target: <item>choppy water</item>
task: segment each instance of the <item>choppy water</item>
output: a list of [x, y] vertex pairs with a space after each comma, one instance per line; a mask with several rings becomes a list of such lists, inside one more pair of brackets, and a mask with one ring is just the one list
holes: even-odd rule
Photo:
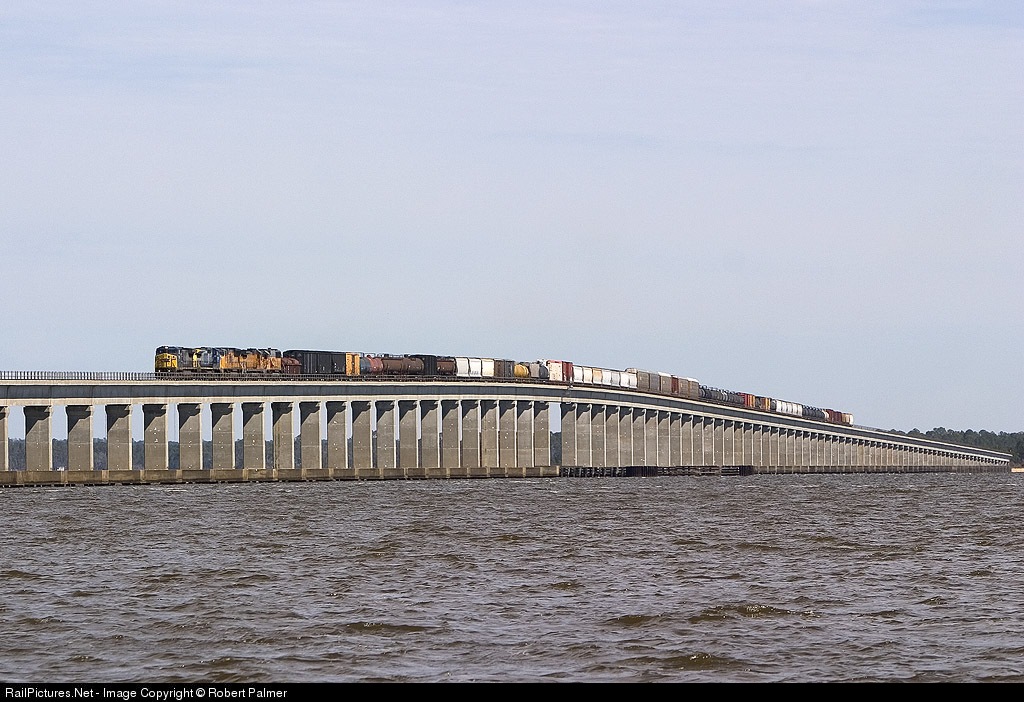
[[576, 682], [1024, 681], [1024, 536], [1020, 524], [1024, 474], [974, 475], [905, 474], [371, 482], [0, 489], [0, 679], [10, 682]]

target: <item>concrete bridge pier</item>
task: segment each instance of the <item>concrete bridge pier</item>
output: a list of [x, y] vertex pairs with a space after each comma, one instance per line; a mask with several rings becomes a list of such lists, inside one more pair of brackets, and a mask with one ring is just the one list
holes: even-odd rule
[[516, 428], [516, 401], [500, 400], [498, 404], [498, 459], [499, 469], [491, 474], [496, 477], [517, 477]]
[[440, 421], [440, 400], [430, 400], [420, 400], [419, 405], [420, 439], [420, 461], [422, 477], [429, 478], [443, 478], [448, 476], [441, 468]]
[[88, 405], [68, 405], [65, 409], [67, 415], [68, 437], [67, 445], [68, 455], [68, 471], [94, 471], [94, 447], [92, 429], [92, 407]]
[[352, 462], [355, 478], [360, 479], [373, 479], [378, 477], [374, 463], [372, 403], [368, 401], [352, 401], [350, 405], [352, 428]]
[[658, 453], [657, 467], [664, 468], [671, 466], [671, 441], [669, 411], [659, 410], [656, 414], [658, 443], [657, 449]]
[[647, 466], [646, 418], [646, 413], [644, 409], [640, 408], [633, 408], [631, 414], [631, 443], [632, 447], [631, 466], [636, 467]]
[[376, 416], [377, 438], [376, 447], [377, 477], [388, 479], [403, 478], [404, 474], [397, 466], [395, 400], [379, 400], [374, 403], [376, 410]]
[[605, 465], [614, 467], [618, 470], [624, 465], [619, 462], [620, 453], [619, 440], [620, 442], [619, 423], [619, 406], [610, 404], [605, 406], [604, 411], [604, 419], [605, 459], [604, 461]]
[[591, 414], [592, 410], [590, 403], [576, 403], [576, 465], [582, 468], [589, 468], [593, 467], [591, 430], [592, 424]]
[[143, 414], [144, 468], [147, 472], [152, 471], [167, 471], [169, 466], [168, 435], [168, 423], [167, 404], [143, 404]]
[[26, 461], [26, 470], [31, 471], [53, 471], [52, 448], [51, 407], [47, 406], [24, 406]]
[[461, 404], [462, 430], [461, 449], [461, 463], [459, 471], [459, 477], [478, 477], [480, 473], [481, 458], [480, 413], [480, 402], [476, 400], [464, 400]]
[[485, 399], [480, 401], [480, 463], [479, 470], [470, 472], [471, 477], [500, 477], [501, 475], [498, 470], [499, 465], [498, 448], [498, 409], [496, 400]]
[[8, 411], [6, 406], [0, 406], [0, 471], [9, 471], [9, 441], [7, 423], [7, 417]]
[[460, 402], [455, 400], [442, 400], [440, 404], [441, 438], [441, 464], [440, 472], [443, 477], [453, 477], [464, 475], [460, 469], [460, 455], [461, 451], [459, 431], [460, 421]]
[[379, 477], [374, 465], [372, 412], [372, 404], [368, 401], [353, 401], [349, 404], [352, 417], [352, 459], [354, 472], [356, 479], [374, 479]]
[[681, 416], [681, 426], [680, 447], [681, 455], [680, 466], [687, 467], [693, 466], [693, 416], [685, 414]]
[[212, 459], [212, 469], [216, 471], [230, 471], [236, 469], [234, 426], [234, 403], [211, 403], [210, 407], [211, 417]]
[[591, 458], [590, 465], [595, 468], [602, 469], [608, 466], [606, 453], [607, 445], [605, 434], [606, 425], [605, 414], [605, 406], [600, 404], [594, 404], [590, 406], [589, 430], [590, 428]]
[[576, 437], [576, 425], [577, 405], [573, 403], [560, 403], [561, 421], [561, 467], [565, 469], [577, 466]]
[[282, 471], [291, 471], [295, 469], [294, 460], [294, 431], [293, 402], [271, 402], [271, 417], [274, 469], [275, 473]]
[[107, 436], [107, 470], [114, 471], [129, 471], [133, 469], [132, 462], [132, 443], [131, 420], [132, 406], [123, 404], [107, 404], [105, 408]]
[[616, 408], [617, 416], [618, 452], [617, 465], [624, 468], [634, 465], [633, 458], [633, 445], [632, 422], [633, 410], [627, 406], [619, 406]]
[[424, 478], [425, 474], [421, 467], [419, 458], [418, 415], [418, 402], [414, 400], [401, 400], [397, 402], [399, 435], [398, 442], [398, 469], [397, 473], [400, 477], [413, 478]]
[[644, 422], [643, 426], [644, 434], [645, 467], [654, 468], [658, 466], [658, 450], [659, 446], [658, 429], [658, 411], [653, 409], [644, 410]]
[[244, 469], [250, 471], [262, 471], [266, 469], [266, 454], [264, 416], [264, 404], [260, 402], [242, 402], [241, 406], [242, 414], [242, 464]]
[[326, 415], [326, 467], [331, 477], [354, 479], [354, 471], [350, 469], [348, 455], [348, 422], [347, 403], [342, 401], [328, 401], [324, 404]]
[[515, 466], [515, 473], [506, 472], [508, 476], [526, 477], [532, 473], [532, 469], [535, 465], [535, 454], [533, 446], [533, 441], [535, 437], [533, 427], [533, 409], [534, 401], [515, 401], [515, 412], [513, 432], [514, 436]]
[[[550, 409], [547, 401], [534, 401], [533, 406], [533, 444], [534, 456], [533, 465], [536, 470], [535, 475], [547, 475], [546, 469], [551, 466], [551, 440], [549, 415]], [[526, 475], [530, 476], [532, 472], [528, 471]]]
[[201, 425], [201, 405], [197, 403], [179, 403], [177, 407], [179, 434], [179, 471], [199, 471], [203, 469], [203, 447]]
[[682, 439], [681, 435], [682, 427], [682, 415], [678, 413], [672, 412], [669, 418], [670, 452], [669, 465], [673, 467], [679, 467], [683, 465], [682, 460]]
[[320, 430], [322, 409], [320, 402], [299, 402], [299, 458], [303, 473], [312, 472], [318, 472], [323, 470], [323, 450]]

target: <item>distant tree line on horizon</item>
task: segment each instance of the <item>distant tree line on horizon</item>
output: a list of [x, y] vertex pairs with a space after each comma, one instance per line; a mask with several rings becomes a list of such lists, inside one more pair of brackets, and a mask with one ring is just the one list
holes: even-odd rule
[[1003, 432], [996, 433], [985, 430], [976, 431], [972, 429], [962, 430], [954, 430], [938, 427], [925, 432], [915, 429], [905, 432], [893, 429], [891, 433], [918, 438], [922, 438], [959, 445], [998, 451], [1011, 454], [1011, 464], [1017, 466], [1024, 464], [1024, 432], [1015, 432], [1011, 433]]

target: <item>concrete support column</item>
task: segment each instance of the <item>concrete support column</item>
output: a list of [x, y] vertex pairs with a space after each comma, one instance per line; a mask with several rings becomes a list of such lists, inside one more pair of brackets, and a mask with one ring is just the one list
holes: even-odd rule
[[326, 415], [326, 438], [327, 442], [326, 451], [326, 467], [332, 477], [341, 478], [354, 478], [354, 472], [349, 468], [348, 447], [348, 426], [347, 403], [343, 401], [328, 401], [323, 404]]
[[576, 446], [576, 431], [578, 406], [574, 403], [561, 403], [561, 464], [562, 468], [574, 467], [578, 465]]
[[423, 476], [429, 478], [436, 478], [447, 477], [447, 473], [441, 470], [440, 437], [439, 431], [440, 427], [440, 402], [436, 400], [422, 400], [419, 402], [421, 434], [420, 439], [420, 464]]
[[811, 436], [809, 431], [799, 431], [800, 453], [800, 465], [806, 467], [812, 465], [811, 450]]
[[713, 455], [713, 461], [712, 465], [719, 466], [725, 465], [725, 421], [722, 419], [715, 419], [713, 422], [714, 448]]
[[669, 414], [668, 423], [668, 430], [670, 447], [668, 461], [668, 465], [672, 467], [678, 467], [682, 465], [681, 431], [682, 423], [682, 415], [674, 412]]
[[461, 465], [460, 474], [466, 477], [480, 475], [481, 456], [480, 415], [480, 403], [476, 400], [462, 400], [461, 405], [462, 435], [461, 450]]
[[424, 478], [425, 474], [420, 465], [419, 456], [418, 418], [419, 412], [418, 402], [414, 400], [399, 400], [398, 405], [398, 424], [399, 428], [398, 445], [398, 461], [399, 473], [409, 478]]
[[260, 402], [241, 402], [243, 443], [242, 450], [242, 467], [247, 470], [265, 470], [266, 464], [266, 445], [264, 419], [264, 404]]
[[781, 465], [780, 456], [780, 446], [781, 432], [779, 427], [769, 426], [768, 447], [768, 465], [777, 467]]
[[107, 469], [121, 471], [132, 470], [132, 460], [131, 405], [119, 404], [105, 405], [107, 440]]
[[373, 440], [373, 419], [372, 406], [369, 401], [351, 401], [350, 406], [352, 417], [352, 451], [353, 471], [356, 479], [372, 479], [380, 477], [374, 463]]
[[702, 417], [702, 434], [704, 466], [712, 466], [719, 465], [716, 461], [716, 444], [715, 423], [715, 419], [708, 417]]
[[617, 465], [621, 467], [629, 467], [634, 465], [633, 454], [633, 435], [632, 426], [633, 408], [625, 406], [620, 406], [617, 411], [618, 415], [618, 439], [619, 455]]
[[53, 471], [52, 450], [52, 439], [51, 406], [25, 406], [24, 415], [26, 430], [26, 467], [28, 471]]
[[602, 468], [607, 465], [606, 458], [606, 444], [605, 429], [606, 425], [605, 414], [605, 405], [595, 404], [590, 406], [591, 461], [591, 465], [595, 467]]
[[680, 453], [681, 451], [679, 466], [688, 467], [693, 465], [693, 429], [694, 419], [693, 415], [685, 414], [681, 415], [680, 436]]
[[734, 458], [735, 448], [735, 425], [733, 421], [729, 420], [718, 420], [716, 423], [716, 437], [721, 436], [722, 449], [720, 455], [721, 459], [718, 465], [725, 466], [731, 466], [735, 464]]
[[694, 415], [691, 424], [691, 440], [692, 444], [691, 465], [696, 467], [705, 465], [704, 450], [704, 418], [698, 415]]
[[591, 448], [592, 408], [589, 403], [576, 403], [576, 465], [586, 468], [593, 467], [593, 462]]
[[535, 467], [533, 441], [534, 437], [533, 422], [533, 401], [517, 401], [515, 408], [515, 431], [516, 465], [520, 470], [516, 470], [516, 476], [526, 476], [529, 468]]
[[498, 464], [500, 469], [495, 475], [509, 477], [517, 477], [516, 462], [517, 457], [516, 438], [516, 400], [501, 400], [498, 404]]
[[659, 410], [657, 413], [658, 452], [657, 466], [664, 468], [671, 465], [671, 452], [670, 413], [665, 410]]
[[321, 402], [299, 402], [299, 455], [302, 471], [318, 471], [323, 470], [323, 448], [321, 436]]
[[619, 462], [620, 454], [620, 441], [619, 424], [620, 408], [615, 405], [606, 405], [604, 413], [605, 465], [618, 468], [624, 465]]
[[195, 403], [180, 403], [177, 405], [178, 421], [179, 455], [179, 470], [203, 470], [203, 448], [201, 426], [201, 404]]
[[639, 467], [648, 465], [647, 448], [647, 439], [646, 410], [634, 407], [632, 411], [631, 423], [632, 465]]
[[90, 471], [94, 469], [94, 447], [92, 431], [92, 407], [88, 405], [70, 405], [65, 408], [67, 417], [68, 437], [67, 443], [68, 459], [67, 470], [72, 471]]
[[481, 477], [496, 476], [501, 474], [497, 470], [499, 465], [498, 450], [498, 404], [496, 400], [485, 399], [480, 401], [480, 442], [481, 470], [471, 474]]
[[271, 402], [274, 467], [276, 471], [287, 470], [294, 470], [294, 433], [293, 402]]
[[0, 471], [8, 471], [10, 466], [9, 461], [9, 440], [7, 424], [7, 414], [8, 410], [6, 406], [0, 406]]
[[396, 409], [394, 400], [379, 400], [374, 403], [376, 410], [376, 459], [379, 476], [385, 479], [392, 479], [404, 477], [404, 472], [397, 466], [396, 443]]
[[460, 445], [459, 428], [460, 424], [459, 401], [451, 400], [441, 400], [441, 412], [441, 472], [447, 477], [457, 477], [465, 474], [460, 471]]
[[534, 437], [533, 441], [534, 453], [534, 466], [539, 468], [548, 467], [552, 464], [551, 455], [550, 410], [549, 403], [545, 401], [534, 401], [533, 406], [533, 427]]
[[658, 425], [658, 411], [653, 409], [646, 409], [644, 416], [645, 458], [645, 465], [649, 467], [656, 467], [659, 465], [658, 458], [659, 438]]
[[169, 466], [167, 404], [143, 404], [143, 411], [144, 465], [145, 471], [166, 471]]
[[[212, 469], [218, 471], [235, 470], [236, 457], [234, 427], [234, 403], [211, 403], [210, 407], [211, 417], [212, 453]], [[147, 470], [149, 464], [147, 458]]]

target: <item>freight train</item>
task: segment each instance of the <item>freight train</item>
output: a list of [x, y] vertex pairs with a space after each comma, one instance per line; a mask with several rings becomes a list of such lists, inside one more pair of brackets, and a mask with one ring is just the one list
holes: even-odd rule
[[156, 349], [155, 369], [158, 374], [188, 376], [193, 375], [254, 373], [275, 376], [329, 376], [340, 379], [389, 376], [395, 379], [413, 379], [426, 377], [519, 379], [570, 385], [604, 386], [736, 406], [762, 411], [846, 425], [853, 425], [853, 414], [746, 393], [729, 391], [707, 386], [691, 378], [633, 368], [619, 370], [587, 366], [559, 360], [516, 361], [504, 359], [446, 356], [423, 354], [374, 354], [313, 350], [281, 350], [270, 348], [197, 347], [161, 346]]

